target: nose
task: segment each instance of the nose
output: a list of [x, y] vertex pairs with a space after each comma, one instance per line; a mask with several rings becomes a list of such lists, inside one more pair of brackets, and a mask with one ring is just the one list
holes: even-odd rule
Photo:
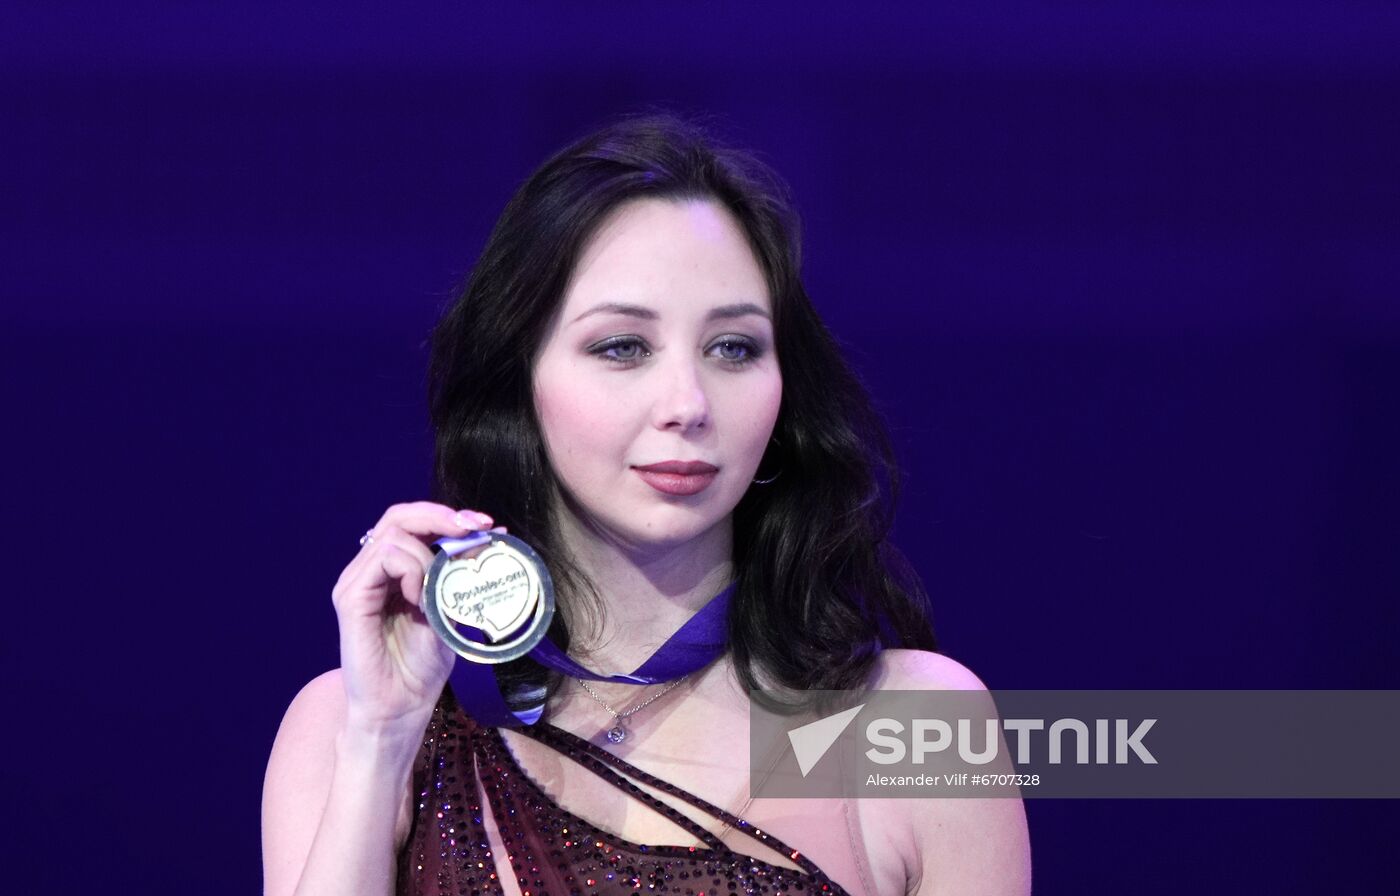
[[701, 372], [694, 363], [687, 361], [668, 366], [663, 374], [662, 382], [655, 406], [654, 421], [657, 428], [684, 432], [701, 429], [708, 425], [710, 418], [710, 406], [701, 376]]

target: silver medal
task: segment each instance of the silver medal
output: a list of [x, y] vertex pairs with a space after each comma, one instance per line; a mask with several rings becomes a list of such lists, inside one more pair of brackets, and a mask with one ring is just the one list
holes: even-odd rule
[[[431, 627], [459, 656], [473, 662], [493, 665], [522, 657], [544, 637], [556, 608], [553, 587], [548, 571], [536, 553], [522, 540], [503, 533], [483, 533], [467, 539], [443, 539], [434, 546], [437, 553], [424, 581], [423, 610]], [[485, 641], [467, 637], [466, 632], [478, 633]]]

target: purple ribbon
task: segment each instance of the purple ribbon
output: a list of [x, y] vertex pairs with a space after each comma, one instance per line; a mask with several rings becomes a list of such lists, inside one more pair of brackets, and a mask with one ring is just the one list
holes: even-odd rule
[[[546, 667], [566, 675], [597, 681], [637, 684], [654, 684], [672, 681], [699, 670], [722, 655], [727, 645], [727, 611], [736, 586], [731, 584], [708, 602], [633, 672], [607, 676], [590, 671], [571, 658], [546, 636], [527, 655]], [[492, 727], [511, 727], [536, 724], [543, 712], [543, 696], [537, 706], [515, 712], [507, 706], [492, 666], [463, 660], [458, 658], [450, 675], [452, 689], [463, 709], [479, 724]]]

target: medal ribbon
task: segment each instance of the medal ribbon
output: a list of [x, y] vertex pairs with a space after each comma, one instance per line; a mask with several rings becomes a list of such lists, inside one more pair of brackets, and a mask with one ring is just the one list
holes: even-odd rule
[[[527, 655], [546, 667], [566, 675], [597, 681], [647, 685], [672, 681], [697, 671], [721, 656], [726, 648], [728, 607], [737, 587], [731, 584], [704, 605], [633, 672], [609, 675], [592, 672], [572, 659], [546, 636]], [[513, 727], [536, 724], [543, 712], [543, 694], [538, 705], [517, 711], [509, 709], [492, 666], [463, 660], [459, 656], [449, 676], [458, 704], [479, 724], [492, 727]], [[451, 554], [483, 542], [476, 539], [444, 541], [438, 543]], [[473, 632], [463, 634], [479, 641]]]

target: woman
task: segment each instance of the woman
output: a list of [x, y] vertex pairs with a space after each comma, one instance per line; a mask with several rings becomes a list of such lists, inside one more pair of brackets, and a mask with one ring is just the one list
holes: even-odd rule
[[[310, 683], [290, 706], [270, 758], [264, 801], [265, 890], [270, 894], [677, 892], [1022, 893], [1030, 888], [1023, 807], [1016, 800], [754, 800], [747, 789], [748, 690], [981, 688], [972, 673], [935, 652], [920, 590], [886, 540], [893, 469], [880, 423], [802, 290], [795, 219], [776, 181], [750, 157], [718, 146], [689, 122], [657, 117], [623, 121], [575, 143], [545, 163], [509, 202], [466, 288], [434, 332], [430, 398], [437, 439], [438, 502], [395, 505], [371, 528], [334, 589], [343, 667]], [[473, 720], [474, 695], [445, 688], [454, 657], [429, 629], [417, 605], [433, 539], [501, 527], [533, 545], [554, 575], [561, 608], [549, 637], [589, 672], [604, 676], [636, 670], [703, 607], [724, 607], [728, 639], [716, 656], [683, 676], [641, 684], [563, 675], [526, 658], [500, 668], [500, 691], [516, 710], [543, 702], [544, 721], [529, 727], [490, 728]]]

